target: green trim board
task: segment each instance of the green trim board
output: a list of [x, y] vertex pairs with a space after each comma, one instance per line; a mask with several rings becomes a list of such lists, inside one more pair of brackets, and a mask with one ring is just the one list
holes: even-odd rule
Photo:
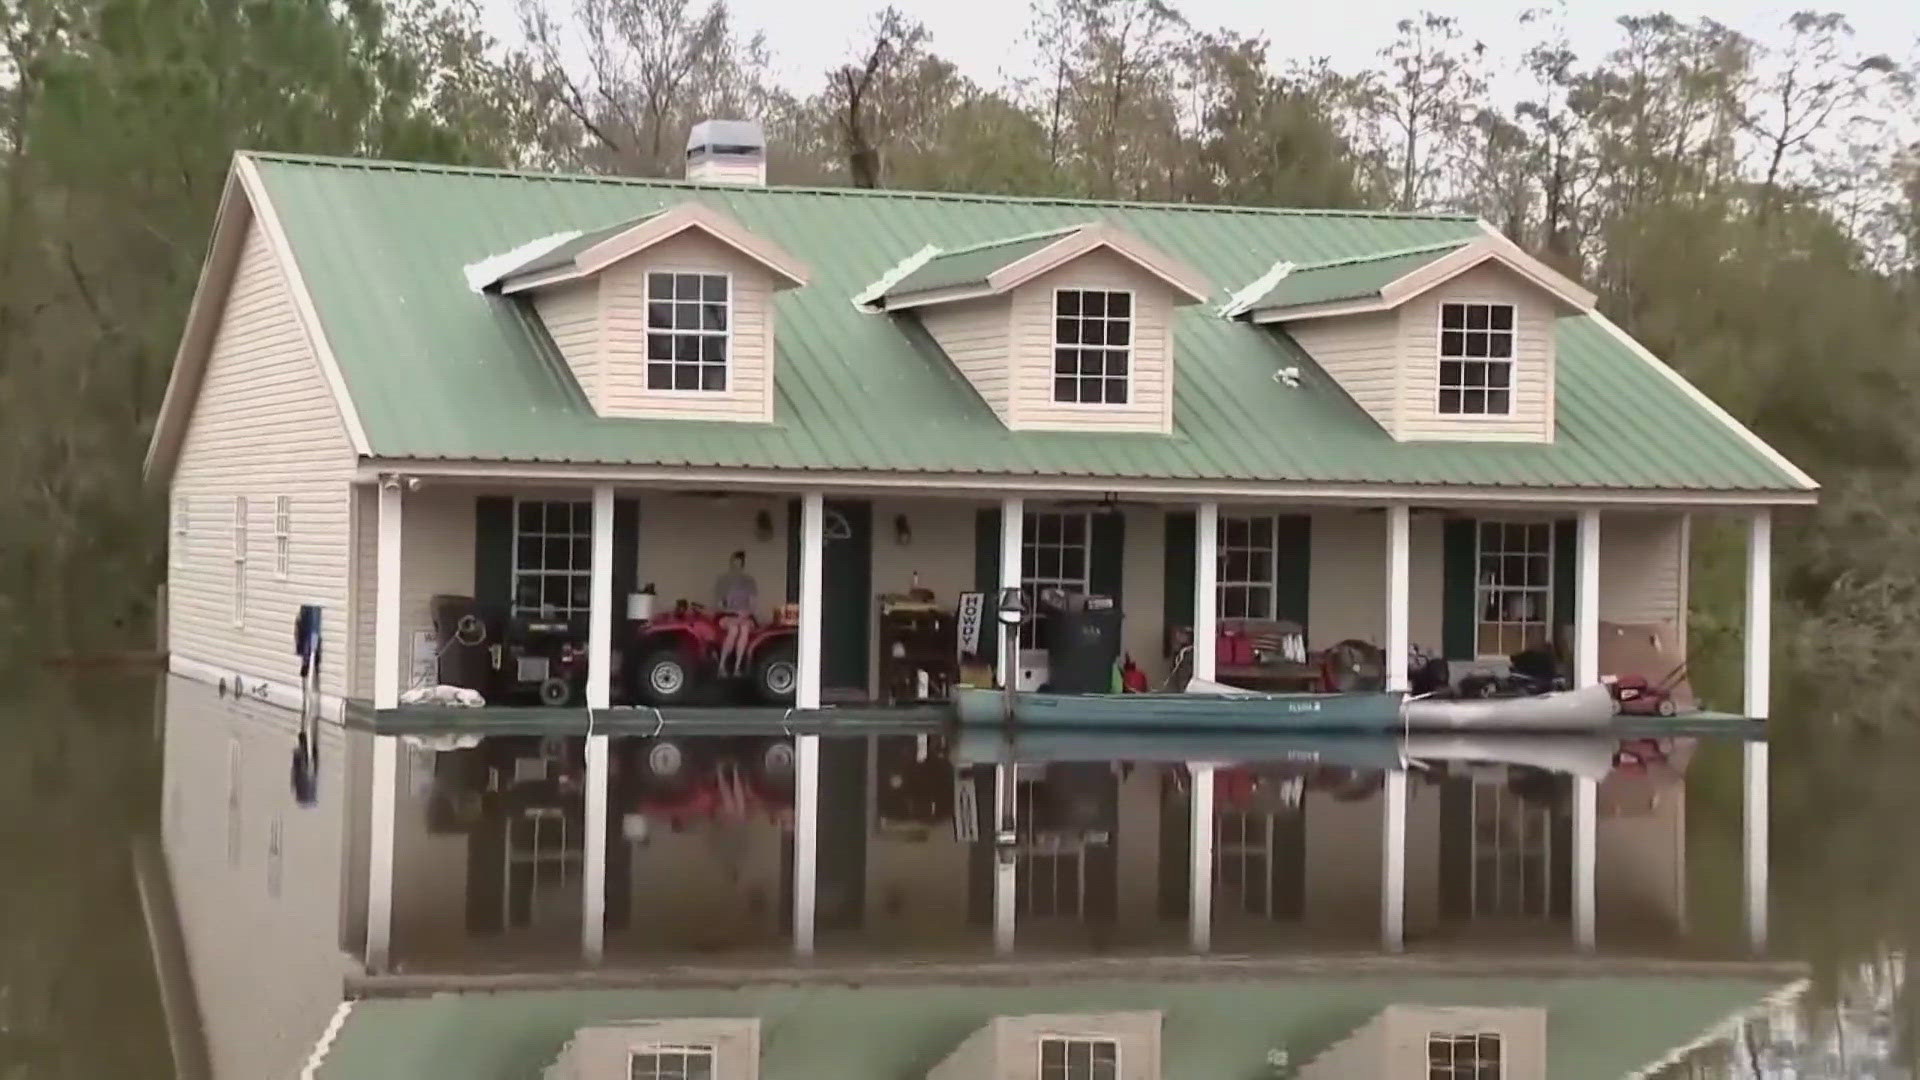
[[[252, 158], [374, 457], [393, 461], [464, 461], [933, 475], [958, 478], [1071, 477], [1172, 482], [1470, 486], [1557, 492], [1590, 489], [1750, 495], [1805, 492], [1799, 480], [1593, 316], [1563, 317], [1557, 324], [1556, 434], [1552, 444], [1395, 442], [1281, 331], [1224, 320], [1207, 305], [1182, 306], [1173, 317], [1177, 361], [1172, 434], [1009, 431], [913, 318], [860, 312], [851, 299], [913, 252], [1105, 221], [1226, 286], [1255, 279], [1277, 260], [1327, 261], [1478, 238], [1482, 226], [1467, 217], [1332, 213], [864, 191], [735, 187], [595, 177], [541, 175], [267, 154]], [[473, 291], [463, 269], [545, 235], [639, 217], [689, 200], [715, 207], [811, 264], [810, 284], [779, 293], [775, 417], [771, 424], [598, 417], [526, 319], [520, 300]], [[1286, 366], [1300, 369], [1298, 387], [1271, 377]]]
[[1331, 975], [1282, 979], [1203, 979], [1064, 982], [1050, 985], [781, 985], [721, 989], [539, 990], [356, 1000], [323, 1052], [317, 1080], [397, 1080], [425, 1076], [458, 1076], [481, 1080], [537, 1080], [579, 1028], [636, 1019], [682, 1017], [756, 1017], [760, 1020], [761, 1074], [781, 1080], [888, 1080], [925, 1075], [974, 1032], [999, 1015], [1157, 1010], [1162, 1014], [1162, 1072], [1169, 1077], [1251, 1080], [1273, 1076], [1270, 1055], [1283, 1050], [1296, 1065], [1305, 1063], [1354, 1033], [1389, 1004], [1538, 1007], [1547, 1010], [1549, 1076], [1591, 1078], [1624, 1076], [1701, 1037], [1781, 990], [1782, 983], [1772, 978], [1615, 976], [1523, 977], [1408, 975], [1365, 977]]

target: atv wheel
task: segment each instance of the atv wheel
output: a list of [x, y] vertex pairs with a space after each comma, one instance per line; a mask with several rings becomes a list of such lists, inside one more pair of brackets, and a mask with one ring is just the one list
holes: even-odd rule
[[648, 655], [642, 660], [635, 682], [638, 697], [645, 703], [656, 707], [681, 703], [691, 695], [694, 685], [694, 673], [687, 657], [679, 648], [670, 647], [658, 650]]
[[797, 685], [797, 648], [794, 642], [786, 641], [767, 646], [756, 656], [754, 666], [754, 687], [758, 696], [768, 704], [789, 705], [795, 701]]

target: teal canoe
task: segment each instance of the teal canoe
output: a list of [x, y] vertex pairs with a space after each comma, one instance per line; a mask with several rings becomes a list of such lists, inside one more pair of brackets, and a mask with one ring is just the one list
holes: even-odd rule
[[[1401, 728], [1403, 692], [1365, 692], [1330, 694], [1264, 694], [1240, 692], [1231, 694], [1169, 693], [1107, 695], [1021, 693], [1014, 694], [1014, 720], [1017, 727], [1041, 729], [1179, 729], [1333, 731], [1383, 731]], [[959, 721], [963, 726], [1002, 725], [1007, 705], [1003, 691], [962, 687], [957, 690], [954, 701]]]

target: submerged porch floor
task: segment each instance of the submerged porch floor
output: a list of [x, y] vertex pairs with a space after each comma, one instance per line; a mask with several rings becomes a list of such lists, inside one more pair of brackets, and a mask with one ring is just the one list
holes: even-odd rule
[[[666, 708], [623, 706], [592, 710], [577, 706], [491, 706], [476, 708], [433, 705], [409, 705], [377, 710], [364, 700], [350, 700], [345, 709], [346, 725], [384, 735], [476, 734], [481, 735], [656, 735], [668, 732], [714, 734], [784, 732], [798, 734], [912, 734], [936, 732], [955, 725], [955, 710], [944, 702], [901, 705], [849, 704], [810, 710], [760, 706], [710, 706]], [[1763, 741], [1768, 735], [1765, 721], [1732, 713], [1698, 710], [1672, 717], [1618, 716], [1606, 727], [1576, 734], [1639, 738], [1666, 736], [1706, 736]], [[1271, 732], [1277, 738], [1305, 732]], [[1196, 735], [1216, 730], [1195, 728]]]

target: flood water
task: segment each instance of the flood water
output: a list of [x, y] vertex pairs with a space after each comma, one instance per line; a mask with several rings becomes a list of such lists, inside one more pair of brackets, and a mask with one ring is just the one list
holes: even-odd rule
[[[112, 676], [14, 682], [0, 701], [0, 837], [0, 1079], [166, 1075], [167, 1037], [132, 864], [135, 843], [196, 828], [197, 791], [162, 791], [161, 710], [191, 740], [200, 715], [216, 716], [209, 687]], [[1664, 1068], [1663, 1077], [1913, 1077], [1916, 1012], [1901, 967], [1920, 920], [1920, 788], [1910, 775], [1920, 744], [1842, 735], [1786, 717], [1772, 732], [1771, 958], [1805, 961], [1811, 985]], [[579, 938], [577, 757], [578, 741], [498, 738], [457, 750], [413, 747], [404, 756], [397, 859], [394, 959], [399, 970], [421, 972], [565, 959]], [[681, 740], [670, 756], [641, 736], [614, 739], [607, 952], [614, 963], [665, 957], [781, 958], [790, 940], [791, 801], [784, 741], [776, 734]], [[957, 737], [914, 734], [823, 736], [817, 948], [823, 957], [990, 956], [992, 869], [980, 861], [984, 784], [1002, 751]], [[1017, 767], [1024, 820], [1017, 866], [1020, 954], [1062, 956], [1179, 953], [1186, 945], [1184, 768], [1150, 748], [1085, 737], [1073, 745], [1026, 747]], [[1253, 955], [1366, 950], [1378, 942], [1379, 766], [1398, 750], [1359, 739], [1305, 753], [1218, 748], [1214, 950]], [[1594, 750], [1576, 746], [1552, 762], [1504, 752], [1506, 766], [1437, 761], [1409, 786], [1407, 949], [1439, 958], [1573, 951], [1566, 923], [1565, 780]], [[1743, 958], [1740, 745], [1704, 740], [1642, 747], [1623, 783], [1620, 747], [1602, 746], [1597, 948], [1603, 957]], [[284, 785], [285, 758], [274, 743], [257, 767]]]

